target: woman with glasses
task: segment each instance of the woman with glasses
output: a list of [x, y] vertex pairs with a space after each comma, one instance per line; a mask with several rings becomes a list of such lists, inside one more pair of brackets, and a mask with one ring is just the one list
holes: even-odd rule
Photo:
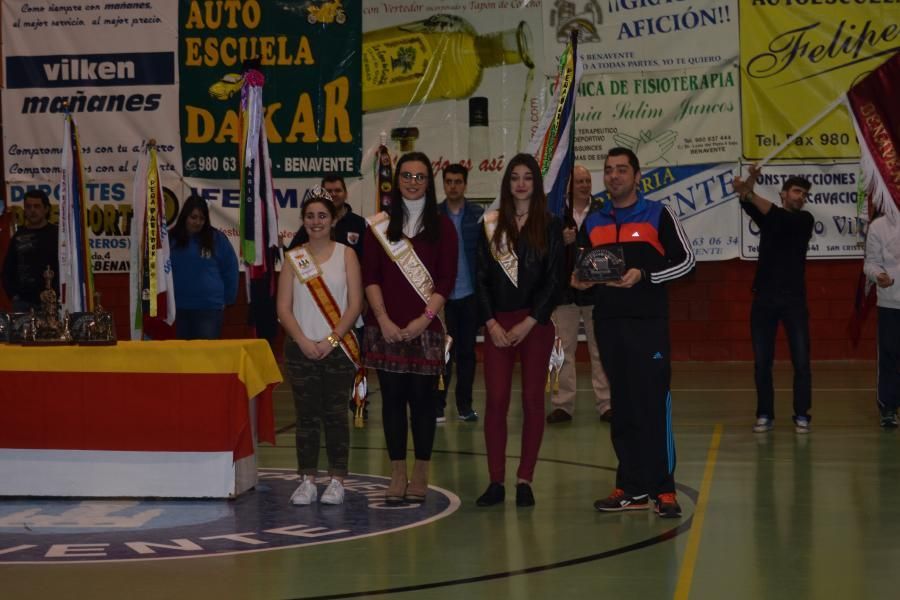
[[318, 468], [320, 430], [324, 427], [330, 481], [320, 499], [322, 504], [341, 505], [344, 499], [343, 479], [347, 475], [350, 437], [346, 407], [361, 367], [359, 347], [353, 328], [362, 310], [362, 287], [359, 262], [353, 249], [333, 240], [336, 208], [327, 193], [317, 186], [302, 202], [301, 211], [307, 242], [285, 252], [285, 262], [280, 275], [277, 298], [277, 314], [286, 334], [284, 357], [292, 388], [296, 413], [296, 449], [301, 483], [290, 498], [293, 505], [309, 505], [317, 500], [318, 492], [315, 481]]
[[[381, 390], [383, 426], [391, 464], [391, 483], [385, 495], [386, 504], [424, 503], [427, 489], [429, 463], [435, 434], [436, 407], [433, 398], [445, 361], [445, 330], [438, 315], [455, 283], [458, 256], [456, 231], [451, 221], [438, 210], [431, 162], [425, 154], [414, 152], [402, 156], [397, 163], [391, 202], [387, 210], [370, 218], [364, 240], [363, 263], [363, 282], [370, 309], [366, 316], [364, 343], [366, 366], [377, 370]], [[410, 479], [406, 460], [408, 424], [411, 428], [415, 453], [415, 462]]]
[[544, 428], [543, 408], [549, 360], [555, 337], [555, 329], [550, 317], [557, 304], [561, 287], [563, 248], [561, 221], [547, 212], [547, 203], [539, 167], [532, 155], [518, 154], [510, 161], [502, 179], [499, 210], [485, 213], [485, 235], [479, 239], [476, 288], [480, 312], [485, 324], [484, 365], [486, 392], [485, 431], [490, 483], [484, 494], [477, 499], [477, 506], [492, 506], [505, 500], [505, 475], [507, 431], [507, 415], [510, 403], [512, 373], [517, 356], [521, 363], [523, 426], [520, 459], [517, 473], [516, 502], [518, 506], [531, 506], [535, 503], [531, 485]]

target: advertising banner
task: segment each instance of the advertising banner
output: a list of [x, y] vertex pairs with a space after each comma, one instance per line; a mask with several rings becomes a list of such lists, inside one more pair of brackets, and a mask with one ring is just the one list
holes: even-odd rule
[[643, 72], [719, 64], [731, 60], [738, 53], [738, 19], [737, 0], [701, 0], [690, 2], [683, 0], [542, 0], [546, 28], [544, 53], [553, 60], [561, 53], [572, 29], [580, 30], [580, 47], [587, 72], [608, 73]]
[[57, 183], [62, 157], [63, 115], [66, 109], [77, 117], [87, 180], [106, 180], [127, 177], [135, 170], [134, 156], [145, 139], [156, 138], [164, 173], [181, 169], [178, 121], [177, 33], [170, 27], [177, 15], [177, 3], [152, 0], [136, 3], [106, 3], [71, 1], [64, 4], [3, 0], [2, 11], [4, 93], [2, 99], [6, 182]]
[[545, 101], [538, 96], [545, 91], [541, 4], [531, 2], [470, 2], [412, 3], [396, 0], [386, 0], [363, 7], [365, 31], [362, 40], [362, 101], [365, 148], [364, 173], [372, 179], [374, 153], [383, 137], [394, 159], [410, 149], [425, 152], [434, 163], [438, 178], [444, 165], [461, 162], [470, 167], [468, 194], [473, 197], [494, 197], [507, 159], [526, 146], [542, 115]]
[[582, 79], [576, 104], [576, 158], [593, 169], [602, 170], [604, 157], [610, 148], [618, 146], [629, 148], [637, 154], [643, 166], [684, 165], [717, 162], [736, 162], [740, 156], [740, 145], [738, 69], [735, 63], [715, 67], [637, 74], [605, 75], [587, 75]]
[[[740, 8], [742, 95], [743, 157], [752, 160], [761, 159], [784, 142], [792, 134], [815, 118], [844, 92], [900, 48], [900, 12], [895, 4], [876, 0], [855, 0], [850, 4], [842, 2], [817, 2], [801, 3], [788, 0], [741, 0]], [[842, 106], [832, 111], [777, 156], [786, 159], [830, 159], [859, 157], [859, 148], [846, 109]]]
[[[857, 216], [857, 202], [859, 167], [855, 164], [816, 165], [812, 164], [765, 166], [755, 187], [755, 192], [779, 206], [781, 202], [779, 194], [783, 182], [789, 177], [795, 175], [807, 178], [812, 184], [807, 202], [804, 209], [811, 213], [815, 219], [814, 231], [808, 249], [808, 259], [861, 258], [864, 254], [859, 220]], [[756, 259], [758, 252], [759, 231], [749, 217], [741, 210], [741, 257]]]
[[[676, 167], [662, 167], [643, 171], [638, 187], [648, 199], [668, 204], [683, 226], [686, 234], [691, 242], [697, 261], [711, 261], [737, 258], [740, 254], [739, 236], [740, 232], [739, 200], [731, 184], [738, 168], [738, 163], [722, 163]], [[603, 182], [602, 172], [594, 175], [594, 181]], [[605, 200], [605, 191], [594, 195]]]
[[351, 176], [359, 173], [361, 152], [360, 35], [361, 29], [360, 0], [313, 2], [267, 2], [252, 0], [243, 2], [179, 2], [180, 92], [181, 143], [185, 176], [227, 179], [237, 178], [237, 145], [241, 138], [238, 112], [241, 95], [241, 74], [245, 61], [256, 61], [266, 79], [263, 89], [266, 128], [270, 147], [273, 176], [319, 176], [329, 171]]

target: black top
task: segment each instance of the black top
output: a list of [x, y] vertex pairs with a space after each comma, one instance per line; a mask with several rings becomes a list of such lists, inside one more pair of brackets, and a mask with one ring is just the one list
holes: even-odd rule
[[778, 296], [805, 297], [805, 260], [815, 221], [811, 213], [806, 211], [792, 212], [773, 204], [768, 213], [764, 215], [750, 202], [741, 201], [742, 208], [760, 229], [760, 235], [757, 268], [752, 290], [759, 296], [769, 297]]
[[48, 265], [55, 273], [53, 283], [54, 290], [59, 292], [58, 238], [59, 234], [57, 225], [48, 224], [38, 229], [19, 228], [10, 242], [3, 268], [3, 286], [10, 299], [17, 299], [37, 305], [41, 302], [39, 296], [45, 287], [43, 274]]
[[[363, 238], [367, 225], [366, 219], [354, 213], [350, 205], [345, 203], [347, 211], [335, 224], [334, 235], [334, 241], [341, 243], [353, 249], [356, 253], [357, 257], [362, 265]], [[308, 234], [302, 224], [295, 234], [288, 248], [291, 249], [309, 241]]]
[[518, 287], [514, 286], [492, 254], [489, 241], [485, 234], [479, 235], [476, 285], [476, 294], [482, 323], [494, 317], [496, 312], [508, 312], [528, 308], [532, 317], [540, 324], [548, 323], [553, 311], [559, 303], [562, 288], [563, 260], [562, 223], [557, 217], [551, 217], [547, 232], [547, 251], [541, 254], [527, 245], [523, 237], [518, 238], [516, 249], [518, 260]]

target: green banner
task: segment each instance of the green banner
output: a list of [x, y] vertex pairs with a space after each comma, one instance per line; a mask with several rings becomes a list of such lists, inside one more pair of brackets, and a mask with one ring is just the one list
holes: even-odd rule
[[179, 2], [179, 52], [181, 141], [184, 177], [236, 179], [240, 136], [239, 115], [241, 74], [245, 60], [257, 59], [266, 80], [262, 96], [267, 109], [265, 117], [274, 177], [318, 177], [327, 171], [349, 176], [359, 175], [362, 149], [360, 60], [361, 24], [361, 0], [290, 2], [271, 0], [246, 0], [231, 2], [194, 2]]

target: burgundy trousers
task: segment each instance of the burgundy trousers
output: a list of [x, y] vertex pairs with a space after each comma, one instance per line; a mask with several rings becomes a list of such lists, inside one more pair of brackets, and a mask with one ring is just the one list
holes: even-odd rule
[[[510, 403], [512, 376], [516, 358], [520, 356], [523, 417], [523, 425], [520, 461], [517, 473], [518, 478], [527, 481], [532, 481], [544, 428], [544, 402], [549, 360], [555, 336], [555, 329], [552, 322], [544, 325], [536, 324], [526, 338], [517, 346], [499, 348], [494, 345], [489, 334], [485, 334], [484, 355], [484, 365], [486, 392], [486, 404], [484, 426], [490, 481], [503, 484], [505, 476], [507, 433], [507, 416]], [[494, 317], [506, 331], [529, 315], [528, 308], [517, 311], [496, 313]]]

